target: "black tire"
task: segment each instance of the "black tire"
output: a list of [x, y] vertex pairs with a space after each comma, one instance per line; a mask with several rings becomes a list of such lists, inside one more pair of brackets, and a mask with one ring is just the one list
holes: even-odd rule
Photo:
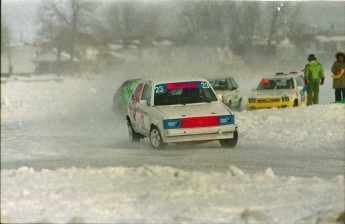
[[223, 139], [219, 140], [220, 144], [224, 147], [227, 148], [233, 148], [237, 145], [238, 139], [238, 134], [237, 130], [236, 130], [233, 135], [233, 138], [229, 139]]
[[298, 107], [298, 100], [296, 99], [295, 98], [293, 107]]
[[140, 141], [140, 135], [134, 131], [134, 130], [130, 122], [131, 121], [127, 121], [128, 130], [129, 140], [130, 143], [139, 143]]
[[157, 149], [161, 149], [165, 147], [167, 144], [163, 142], [160, 132], [158, 128], [154, 126], [152, 126], [152, 129], [151, 127], [149, 138], [150, 138], [150, 142], [153, 148]]

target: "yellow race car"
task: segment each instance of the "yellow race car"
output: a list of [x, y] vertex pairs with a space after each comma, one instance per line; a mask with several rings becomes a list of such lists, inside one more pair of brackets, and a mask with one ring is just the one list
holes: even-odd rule
[[247, 110], [266, 108], [270, 108], [277, 107], [275, 108], [295, 107], [306, 104], [306, 89], [304, 83], [303, 76], [298, 74], [297, 72], [292, 72], [288, 73], [277, 73], [273, 76], [262, 79], [259, 84], [256, 90], [253, 90], [252, 94], [248, 98], [246, 105]]

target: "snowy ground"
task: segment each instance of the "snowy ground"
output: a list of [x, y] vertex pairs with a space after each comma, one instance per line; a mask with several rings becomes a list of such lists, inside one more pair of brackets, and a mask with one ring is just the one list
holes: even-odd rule
[[[152, 150], [147, 138], [137, 147], [127, 146], [127, 130], [124, 124], [117, 120], [111, 110], [113, 93], [123, 80], [132, 77], [86, 76], [74, 78], [53, 79], [48, 77], [37, 78], [16, 78], [1, 83], [1, 222], [30, 223], [34, 222], [53, 223], [330, 223], [344, 223], [345, 105], [328, 104], [333, 98], [333, 92], [327, 79], [321, 91], [321, 104], [309, 107], [234, 112], [239, 129], [239, 143], [235, 149], [224, 149], [216, 142], [191, 146], [170, 145], [166, 150]], [[245, 99], [250, 89], [255, 88], [259, 78], [248, 81], [248, 75], [241, 74], [237, 79]]]

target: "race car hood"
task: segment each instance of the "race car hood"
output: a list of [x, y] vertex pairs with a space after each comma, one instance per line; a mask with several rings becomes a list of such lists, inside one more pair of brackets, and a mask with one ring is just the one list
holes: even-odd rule
[[253, 98], [262, 97], [260, 98], [267, 97], [277, 97], [288, 96], [292, 94], [295, 90], [290, 89], [286, 90], [287, 89], [283, 89], [281, 90], [261, 90], [253, 91], [252, 94], [250, 94], [249, 98]]
[[226, 106], [221, 103], [217, 101], [209, 103], [208, 102], [204, 103], [187, 104], [183, 105], [182, 104], [176, 105], [174, 105], [156, 106], [157, 109], [167, 117], [167, 119], [173, 119], [178, 118], [206, 116], [221, 115], [227, 115], [231, 113], [226, 107]]

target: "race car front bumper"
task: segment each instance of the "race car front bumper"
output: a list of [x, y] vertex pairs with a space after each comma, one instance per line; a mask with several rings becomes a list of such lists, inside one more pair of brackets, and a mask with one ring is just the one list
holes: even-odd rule
[[275, 107], [278, 108], [292, 107], [294, 106], [294, 102], [292, 101], [288, 101], [282, 102], [284, 101], [274, 102], [269, 102], [265, 101], [267, 102], [259, 102], [251, 103], [247, 103], [246, 106], [248, 110], [252, 109], [256, 109], [273, 108]]
[[198, 128], [188, 128], [172, 129], [164, 130], [162, 133], [162, 137], [164, 142], [167, 143], [179, 142], [200, 141], [207, 141], [233, 138], [233, 135], [238, 126], [234, 125], [223, 125], [221, 126], [208, 127]]

